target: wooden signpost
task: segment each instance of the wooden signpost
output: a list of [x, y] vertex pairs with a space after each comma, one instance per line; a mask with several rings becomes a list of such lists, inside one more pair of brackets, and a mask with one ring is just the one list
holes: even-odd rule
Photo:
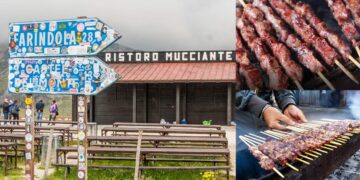
[[34, 114], [33, 95], [26, 95], [25, 100], [26, 107], [25, 112], [25, 120], [26, 118], [25, 127], [25, 180], [33, 180], [34, 178], [34, 140], [35, 134], [34, 121], [35, 117]]
[[46, 94], [79, 95], [78, 100], [78, 171], [77, 176], [79, 180], [87, 180], [87, 117], [87, 104], [89, 99], [89, 95], [95, 95], [117, 81], [120, 77], [114, 70], [95, 56], [116, 41], [121, 37], [115, 30], [97, 18], [83, 18], [53, 21], [40, 21], [9, 23], [9, 44], [8, 53], [9, 59], [8, 92], [18, 94], [26, 94], [25, 102], [26, 106], [25, 147], [25, 180], [34, 180], [34, 139], [35, 135], [34, 128], [35, 115], [33, 94]]
[[78, 148], [78, 163], [77, 161], [78, 172], [77, 177], [78, 175], [78, 180], [87, 180], [87, 175], [86, 177], [87, 171], [87, 121], [88, 117], [87, 112], [88, 107], [87, 106], [89, 98], [89, 96], [79, 96], [77, 97], [78, 105], [78, 112], [77, 116], [78, 120]]

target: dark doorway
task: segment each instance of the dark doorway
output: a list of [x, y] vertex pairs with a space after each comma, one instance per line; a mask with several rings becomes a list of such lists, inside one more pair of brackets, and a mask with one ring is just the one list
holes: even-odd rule
[[175, 120], [176, 112], [176, 106], [175, 102], [176, 86], [175, 84], [149, 84], [148, 87], [148, 99], [147, 103], [148, 103], [147, 109], [148, 115], [148, 122], [151, 123], [159, 123], [161, 119], [165, 119], [167, 121], [171, 123]]

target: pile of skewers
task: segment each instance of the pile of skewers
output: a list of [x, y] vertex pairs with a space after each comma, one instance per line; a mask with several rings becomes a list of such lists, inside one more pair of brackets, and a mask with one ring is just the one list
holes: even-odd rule
[[277, 169], [277, 165], [282, 166], [286, 166], [296, 171], [300, 171], [289, 163], [296, 161], [309, 165], [311, 161], [320, 156], [327, 153], [346, 143], [354, 134], [360, 134], [360, 121], [349, 120], [337, 121], [325, 119], [321, 121], [312, 121], [308, 123], [288, 127], [290, 131], [268, 130], [259, 132], [267, 137], [260, 136], [250, 133], [239, 137], [249, 148], [250, 151], [259, 161], [260, 166], [264, 169], [269, 171], [274, 170], [280, 177], [284, 178], [284, 175]]
[[[303, 89], [301, 83], [303, 80], [304, 67], [316, 75], [331, 89], [335, 89], [332, 83], [328, 80], [324, 74], [330, 68], [338, 67], [348, 77], [357, 84], [360, 83], [355, 77], [343, 64], [353, 64], [360, 69], [360, 61], [352, 56], [352, 47], [351, 47], [325, 24], [323, 20], [318, 17], [310, 5], [296, 0], [252, 0], [252, 3], [246, 3], [245, 0], [239, 0], [242, 7], [237, 7], [236, 58], [240, 66], [239, 71], [240, 75], [245, 81], [248, 88], [253, 89], [261, 89], [264, 85], [261, 72], [254, 64], [251, 60], [250, 55], [252, 52], [256, 58], [261, 70], [265, 73], [268, 80], [265, 88], [274, 89], [287, 89], [289, 79], [296, 85], [298, 89]], [[360, 28], [360, 1], [348, 0], [325, 0], [345, 36], [352, 45], [360, 58], [360, 35], [357, 28]], [[296, 61], [292, 54], [296, 55]]]

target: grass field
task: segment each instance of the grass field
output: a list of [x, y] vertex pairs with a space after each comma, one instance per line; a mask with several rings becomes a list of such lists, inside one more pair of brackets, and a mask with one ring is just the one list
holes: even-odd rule
[[[183, 171], [167, 170], [147, 170], [142, 172], [142, 179], [147, 180], [215, 180], [212, 178], [204, 178], [205, 171], [199, 170], [187, 170]], [[112, 180], [119, 180], [117, 179], [126, 180], [132, 180], [134, 175], [134, 170], [123, 170], [101, 169], [88, 169], [88, 180], [103, 180], [107, 179]], [[166, 163], [162, 162], [157, 162], [155, 163], [150, 163], [147, 165], [156, 166], [197, 166], [195, 165], [202, 166], [206, 165], [210, 166], [213, 164], [209, 163], [205, 163], [189, 162], [187, 163], [171, 162]], [[135, 166], [134, 162], [126, 161], [104, 161], [92, 163], [94, 165], [107, 165], [130, 166]], [[59, 168], [56, 172], [49, 177], [49, 179], [60, 180], [64, 179], [65, 168]], [[69, 175], [67, 179], [72, 180], [77, 179], [76, 172], [76, 168], [72, 168]], [[225, 171], [220, 171], [217, 176], [216, 180], [221, 180], [226, 179]], [[230, 180], [235, 180], [235, 177], [231, 177]]]

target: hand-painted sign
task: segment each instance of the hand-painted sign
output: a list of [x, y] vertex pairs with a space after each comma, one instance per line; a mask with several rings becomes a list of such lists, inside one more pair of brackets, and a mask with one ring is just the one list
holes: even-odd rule
[[103, 52], [96, 55], [106, 63], [141, 63], [164, 62], [230, 62], [236, 60], [234, 51], [175, 51], [171, 52]]
[[117, 73], [96, 57], [65, 57], [55, 58], [45, 57], [43, 58], [13, 58], [9, 59], [9, 77], [8, 88], [9, 92], [14, 93], [29, 94], [33, 93], [52, 94], [62, 94], [85, 95], [94, 95], [107, 87], [116, 81], [117, 81], [118, 77]]
[[9, 28], [10, 33], [9, 44], [9, 58], [20, 57], [66, 56], [82, 56], [95, 55], [107, 47], [120, 38], [120, 35], [113, 29], [98, 19], [96, 18], [83, 18], [81, 19], [74, 19], [54, 21], [41, 21], [17, 23], [10, 23]]

